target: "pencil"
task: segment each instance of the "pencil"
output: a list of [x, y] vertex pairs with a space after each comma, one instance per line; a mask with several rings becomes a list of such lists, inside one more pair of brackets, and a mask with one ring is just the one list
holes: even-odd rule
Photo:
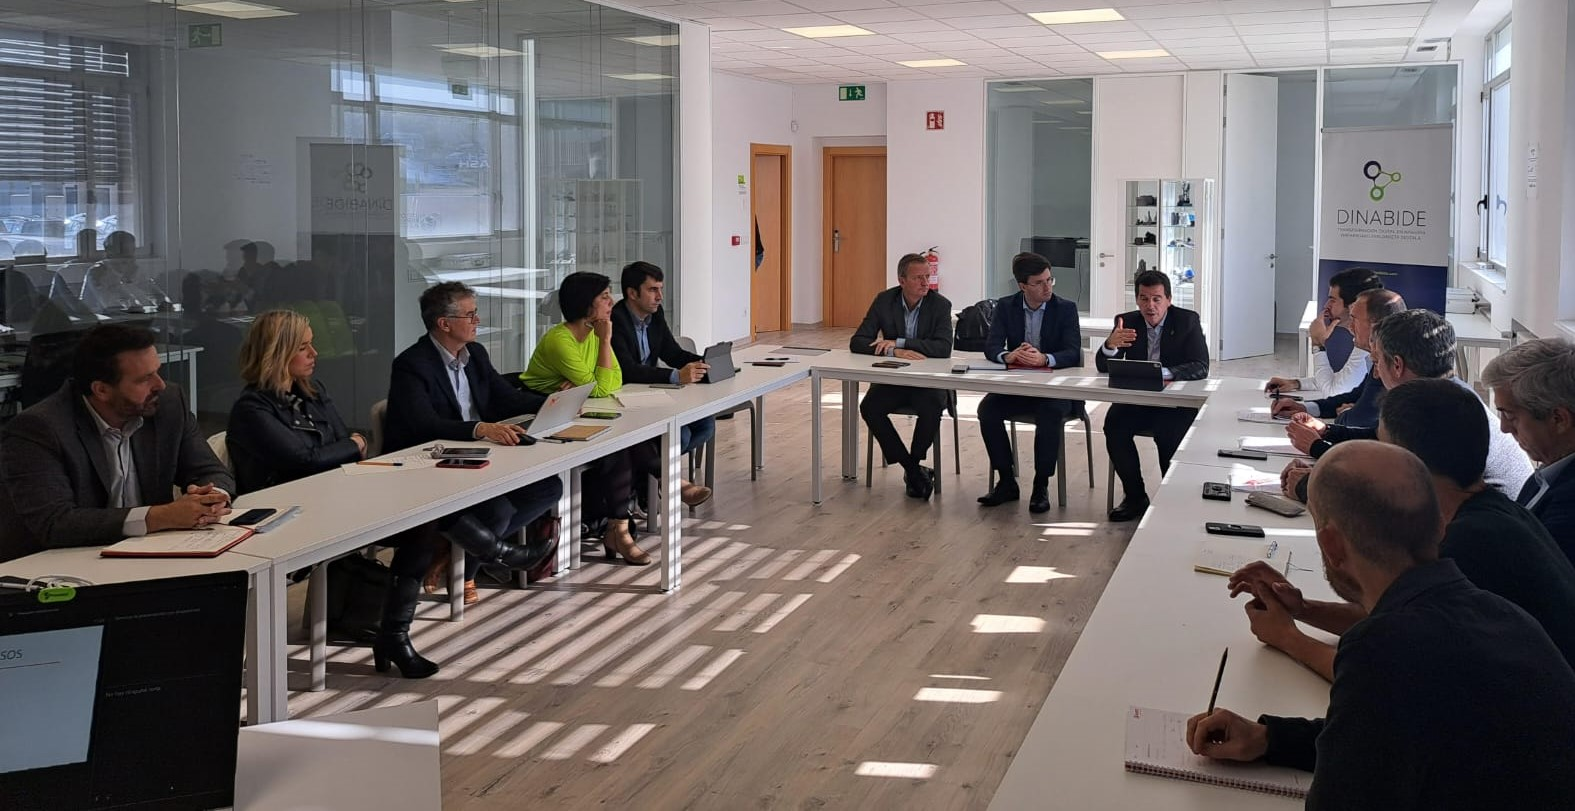
[[361, 465], [374, 466], [384, 466], [401, 467], [402, 463], [397, 462], [375, 461], [359, 461], [355, 464]]
[[1228, 656], [1228, 646], [1222, 654], [1216, 678], [1211, 695], [1208, 708], [1208, 714], [1212, 715], [1215, 709], [1219, 690]]

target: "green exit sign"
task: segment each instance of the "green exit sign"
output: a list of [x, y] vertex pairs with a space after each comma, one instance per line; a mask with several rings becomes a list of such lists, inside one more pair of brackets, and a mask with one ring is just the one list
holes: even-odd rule
[[222, 45], [222, 24], [214, 23], [210, 24], [194, 24], [188, 25], [188, 48], [218, 47]]
[[862, 85], [843, 85], [839, 87], [839, 101], [862, 101], [866, 99], [866, 86]]

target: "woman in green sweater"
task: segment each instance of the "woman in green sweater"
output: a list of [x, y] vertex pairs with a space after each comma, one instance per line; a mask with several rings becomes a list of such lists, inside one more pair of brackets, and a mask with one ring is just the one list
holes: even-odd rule
[[[567, 276], [559, 287], [558, 304], [566, 322], [552, 327], [540, 340], [521, 379], [528, 388], [545, 394], [594, 382], [592, 397], [606, 397], [622, 387], [622, 375], [611, 344], [612, 331], [610, 281], [607, 276], [589, 272], [576, 272]], [[583, 478], [586, 485], [585, 513], [588, 518], [607, 517], [603, 545], [610, 560], [620, 556], [630, 565], [650, 565], [651, 557], [637, 546], [629, 529], [633, 471], [646, 471], [655, 466], [650, 443], [641, 443], [626, 450], [614, 452], [597, 460]]]

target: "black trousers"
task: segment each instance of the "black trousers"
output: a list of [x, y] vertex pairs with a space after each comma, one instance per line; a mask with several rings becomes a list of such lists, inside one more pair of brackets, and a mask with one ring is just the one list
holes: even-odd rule
[[1011, 443], [1005, 423], [1010, 418], [1030, 417], [1036, 426], [1034, 448], [1034, 466], [1036, 477], [1049, 477], [1055, 473], [1061, 447], [1062, 425], [1068, 415], [1076, 409], [1076, 401], [1010, 395], [988, 394], [981, 401], [978, 412], [981, 431], [992, 469], [1006, 476], [1015, 476]]
[[[859, 407], [860, 413], [886, 458], [907, 468], [923, 464], [938, 433], [941, 417], [949, 402], [949, 396], [945, 390], [874, 384], [865, 395]], [[910, 410], [917, 416], [910, 446], [905, 446], [889, 415], [900, 410]]]
[[[518, 543], [517, 534], [529, 524], [556, 507], [562, 492], [562, 483], [556, 476], [535, 482], [501, 496], [489, 499], [468, 509], [464, 513], [473, 515], [499, 538], [514, 543]], [[481, 560], [467, 554], [465, 568], [465, 579], [473, 580], [481, 565]]]
[[1147, 497], [1134, 437], [1141, 432], [1152, 432], [1158, 451], [1162, 471], [1167, 471], [1174, 454], [1198, 413], [1196, 409], [1138, 406], [1126, 404], [1111, 404], [1103, 425], [1109, 459], [1127, 497]]

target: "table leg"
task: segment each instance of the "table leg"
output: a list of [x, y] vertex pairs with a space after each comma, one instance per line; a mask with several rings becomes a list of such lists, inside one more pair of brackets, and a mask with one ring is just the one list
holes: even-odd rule
[[328, 587], [327, 578], [328, 564], [325, 562], [314, 567], [310, 575], [309, 591], [311, 602], [309, 607], [310, 623], [310, 683], [309, 690], [314, 692], [326, 689], [327, 617], [327, 593]]
[[187, 372], [187, 388], [186, 393], [189, 406], [194, 414], [198, 412], [197, 397], [197, 377], [195, 368], [196, 362], [196, 353], [188, 349], [182, 353]]
[[575, 469], [569, 473], [568, 497], [570, 504], [570, 512], [566, 519], [569, 529], [565, 534], [569, 542], [570, 552], [570, 568], [579, 568], [581, 564], [582, 538], [580, 532], [584, 493], [583, 495], [582, 469]]
[[466, 553], [464, 549], [457, 544], [450, 543], [450, 562], [448, 582], [450, 621], [457, 622], [463, 620], [464, 608], [464, 578]]
[[846, 481], [858, 481], [857, 467], [859, 452], [857, 443], [859, 433], [857, 409], [858, 405], [859, 381], [848, 380], [843, 382], [842, 403], [843, 438], [842, 461], [842, 478]]
[[247, 724], [253, 726], [275, 720], [271, 715], [272, 682], [275, 677], [274, 648], [270, 623], [272, 616], [270, 608], [268, 581], [273, 577], [271, 567], [260, 574], [253, 574], [248, 595], [246, 648], [247, 656], [246, 682], [247, 690]]
[[559, 571], [567, 571], [575, 564], [580, 541], [579, 524], [577, 506], [572, 500], [571, 489], [572, 483], [576, 478], [570, 470], [559, 475], [562, 490], [557, 510], [560, 521], [560, 537], [557, 553], [557, 567]]
[[[661, 534], [663, 541], [661, 580], [661, 590], [666, 593], [675, 590], [681, 585], [681, 558], [682, 508], [679, 485], [681, 477], [681, 426], [673, 420], [661, 440], [663, 483], [661, 489]], [[657, 505], [651, 504], [653, 514]]]
[[811, 372], [811, 419], [812, 427], [811, 454], [812, 458], [810, 476], [812, 484], [812, 503], [819, 505], [822, 500], [822, 420], [822, 379], [818, 374]]
[[753, 418], [754, 422], [752, 426], [752, 461], [756, 471], [764, 469], [764, 437], [765, 423], [764, 396], [755, 398], [755, 410]]
[[264, 700], [262, 723], [289, 719], [288, 701], [287, 604], [286, 591], [287, 571], [271, 566], [267, 573], [267, 583], [257, 590], [261, 598], [258, 603], [259, 617], [268, 617], [262, 621], [270, 651], [267, 660], [272, 676], [261, 690]]

